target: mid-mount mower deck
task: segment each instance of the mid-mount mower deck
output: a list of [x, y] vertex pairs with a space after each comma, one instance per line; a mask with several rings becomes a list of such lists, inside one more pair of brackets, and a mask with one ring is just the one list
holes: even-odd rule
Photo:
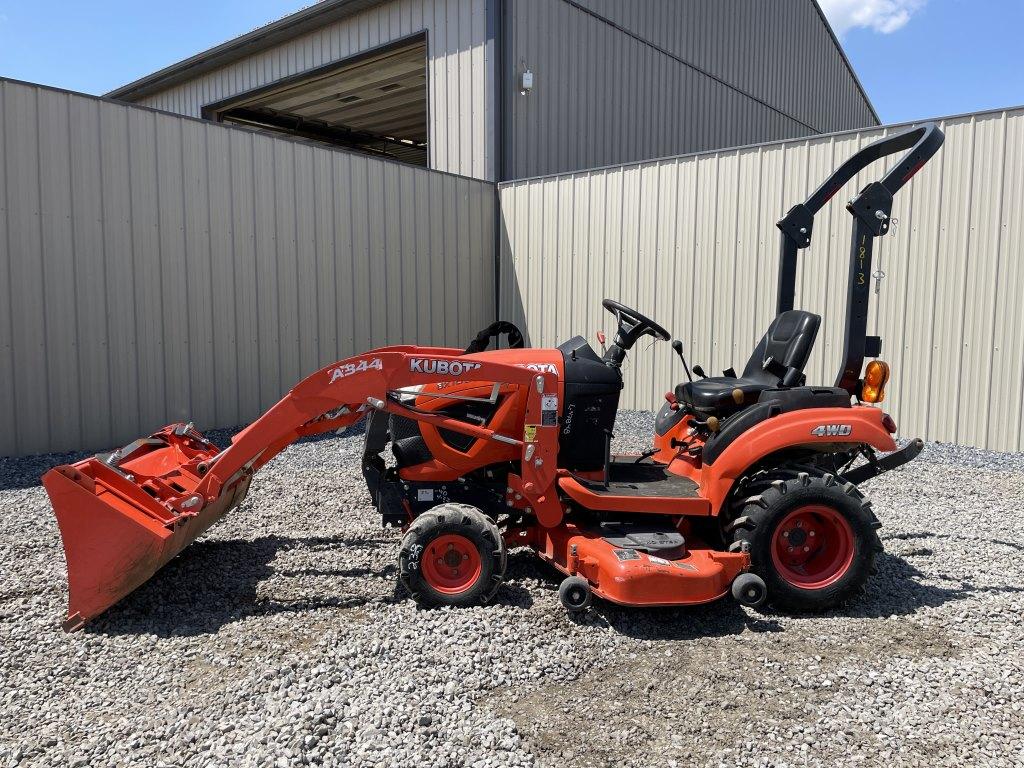
[[[525, 545], [566, 575], [558, 594], [570, 611], [587, 607], [593, 595], [623, 605], [679, 605], [712, 602], [729, 593], [751, 607], [768, 600], [779, 609], [810, 610], [833, 607], [858, 591], [870, 575], [879, 546], [876, 517], [856, 485], [917, 456], [920, 440], [896, 452], [894, 421], [875, 405], [883, 400], [889, 367], [878, 359], [882, 340], [866, 335], [873, 240], [888, 231], [893, 196], [943, 144], [942, 132], [930, 124], [876, 141], [845, 162], [807, 201], [792, 208], [778, 224], [782, 234], [777, 314], [743, 370], [694, 380], [677, 341], [674, 345], [689, 379], [675, 388], [657, 416], [653, 448], [639, 456], [611, 456], [610, 447], [626, 353], [645, 335], [668, 341], [669, 331], [632, 309], [605, 299], [619, 326], [614, 341], [602, 356], [578, 335], [555, 349], [525, 349], [519, 329], [500, 321], [482, 332], [466, 350], [395, 345], [343, 360], [312, 374], [220, 451], [189, 425], [172, 425], [112, 453], [55, 468], [43, 476], [60, 528], [67, 558], [70, 602], [66, 629], [78, 628], [127, 595], [245, 498], [253, 473], [299, 437], [337, 430], [368, 416], [362, 469], [372, 498], [385, 523], [401, 526], [400, 580], [422, 605], [462, 605], [489, 601], [503, 581], [508, 547]], [[874, 160], [906, 149], [907, 153], [881, 181], [868, 184], [847, 206], [854, 219], [842, 368], [833, 387], [807, 386], [803, 372], [821, 321], [817, 315], [793, 309], [797, 252], [810, 245], [814, 216], [837, 191]], [[507, 333], [510, 348], [486, 351], [489, 340]]]

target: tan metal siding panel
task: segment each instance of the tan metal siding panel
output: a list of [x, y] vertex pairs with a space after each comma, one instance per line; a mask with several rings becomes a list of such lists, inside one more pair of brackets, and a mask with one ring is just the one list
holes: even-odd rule
[[[258, 284], [256, 265], [256, 230], [258, 223], [256, 215], [255, 166], [255, 136], [235, 131], [227, 133], [230, 149], [230, 170], [232, 238], [232, 285], [225, 294], [218, 293], [218, 302], [224, 296], [233, 295], [237, 342], [235, 350], [237, 377], [238, 418], [240, 422], [251, 421], [261, 412], [260, 377], [254, 374], [260, 371]], [[230, 397], [230, 389], [225, 396]]]
[[[102, 220], [103, 249], [108, 304], [105, 313], [109, 345], [108, 352], [111, 402], [118, 405], [111, 412], [111, 433], [118, 434], [138, 430], [139, 391], [135, 366], [136, 332], [135, 323], [126, 321], [135, 316], [134, 273], [132, 261], [130, 158], [124, 150], [127, 143], [128, 127], [126, 109], [99, 110], [100, 163], [102, 184], [98, 191], [102, 202]], [[53, 329], [55, 333], [65, 333], [62, 320]], [[48, 351], [48, 355], [52, 360], [56, 351]]]
[[[430, 210], [430, 241], [432, 267], [429, 284], [432, 291], [440, 300], [446, 306], [454, 300], [450, 290], [451, 275], [448, 271], [447, 256], [450, 247], [445, 238], [445, 229], [444, 214], [446, 203], [444, 196], [444, 185], [439, 177], [434, 176], [430, 180], [429, 206]], [[437, 310], [432, 315], [432, 341], [439, 342], [447, 336], [446, 315], [445, 310]]]
[[334, 210], [335, 206], [334, 188], [331, 182], [332, 177], [331, 156], [325, 153], [311, 153], [312, 170], [309, 175], [309, 183], [301, 186], [308, 190], [311, 221], [308, 230], [311, 242], [315, 267], [312, 273], [312, 284], [305, 289], [309, 295], [315, 297], [315, 316], [311, 327], [315, 335], [314, 360], [338, 357], [339, 349], [337, 324], [335, 320], [337, 300], [337, 267], [334, 255], [334, 242], [337, 235]]
[[200, 428], [225, 427], [251, 420], [314, 369], [379, 344], [413, 342], [461, 345], [493, 318], [495, 193], [492, 184], [54, 90], [0, 79], [0, 452], [11, 455], [52, 450], [103, 449], [128, 442], [172, 421], [194, 419]]
[[41, 452], [49, 440], [49, 414], [47, 392], [47, 363], [43, 273], [41, 262], [36, 257], [43, 245], [39, 181], [40, 171], [39, 137], [36, 128], [38, 117], [36, 92], [9, 88], [6, 97], [6, 171], [8, 175], [8, 223], [7, 240], [11, 253], [9, 268], [12, 288], [9, 307], [14, 342], [12, 367], [13, 371], [15, 412], [12, 427], [19, 445], [24, 445], [29, 453]]
[[[129, 181], [132, 191], [132, 218], [131, 222], [135, 305], [137, 309], [134, 318], [139, 342], [136, 349], [136, 369], [140, 394], [138, 416], [140, 425], [156, 424], [163, 415], [166, 396], [163, 325], [165, 295], [162, 289], [159, 217], [160, 197], [156, 158], [156, 116], [150, 112], [127, 109], [128, 135], [127, 153], [131, 158]], [[85, 350], [83, 337], [79, 332], [79, 355]], [[68, 147], [74, 154], [74, 144]]]
[[[42, 227], [42, 251], [43, 285], [47, 295], [45, 307], [47, 370], [47, 395], [50, 414], [50, 440], [74, 445], [81, 437], [77, 337], [76, 328], [68, 328], [68, 317], [75, 314], [76, 298], [74, 281], [67, 280], [64, 273], [73, 268], [69, 255], [73, 253], [74, 244], [70, 211], [71, 192], [68, 99], [64, 94], [41, 91], [38, 95], [41, 211], [46, 212]], [[6, 271], [0, 263], [0, 280], [6, 279]], [[3, 234], [0, 230], [0, 247], [4, 247]], [[0, 298], [6, 307], [11, 305], [5, 300]], [[5, 319], [0, 311], [0, 324]], [[0, 228], [4, 219], [0, 215]]]
[[947, 144], [940, 159], [945, 180], [941, 190], [939, 232], [937, 251], [936, 290], [934, 301], [934, 328], [931, 395], [944, 406], [931, 412], [926, 425], [930, 431], [951, 440], [956, 440], [958, 414], [955, 410], [960, 391], [959, 366], [962, 355], [966, 291], [967, 253], [973, 191], [971, 181], [974, 158], [974, 119], [947, 127]]
[[297, 266], [298, 323], [298, 367], [300, 374], [316, 369], [320, 360], [327, 357], [320, 354], [320, 331], [318, 297], [317, 230], [315, 215], [315, 201], [313, 196], [315, 176], [314, 152], [311, 147], [296, 145], [294, 154], [295, 180], [293, 196], [294, 200]]
[[988, 417], [987, 443], [1017, 450], [1024, 448], [1024, 345], [1024, 312], [1021, 305], [1021, 287], [1024, 283], [1024, 149], [1024, 120], [1007, 117], [1004, 124], [1006, 153], [1003, 159], [1003, 183], [1000, 213], [997, 259], [998, 271], [996, 296], [993, 306], [995, 321], [991, 378], [989, 383], [991, 408]]
[[[974, 121], [974, 162], [971, 181], [972, 198], [966, 258], [967, 264], [964, 286], [964, 329], [960, 363], [958, 368], [960, 384], [956, 409], [959, 416], [956, 433], [957, 441], [973, 445], [987, 443], [992, 414], [1003, 411], [1003, 406], [992, 401], [990, 382], [978, 382], [977, 371], [993, 371], [995, 322], [994, 307], [998, 289], [997, 280], [1001, 261], [1000, 242], [1003, 234], [1002, 217], [1006, 165], [1006, 126], [1005, 115], [977, 116]], [[975, 402], [980, 412], [977, 416], [964, 406], [967, 401]]]
[[205, 126], [197, 122], [188, 121], [182, 123], [182, 161], [184, 241], [184, 265], [183, 274], [189, 311], [184, 313], [186, 319], [185, 336], [187, 359], [189, 402], [188, 418], [200, 423], [217, 423], [215, 391], [210, 373], [214, 368], [213, 334], [210, 319], [213, 313], [211, 283], [210, 224], [212, 218], [209, 191], [209, 161], [206, 155], [208, 140]]
[[366, 200], [369, 207], [366, 220], [368, 233], [366, 255], [368, 267], [368, 285], [370, 329], [368, 338], [370, 347], [376, 347], [381, 345], [387, 334], [390, 309], [387, 305], [387, 268], [385, 201], [385, 173], [373, 173], [368, 164], [366, 179]]
[[[186, 226], [183, 145], [183, 130], [180, 120], [157, 120], [156, 125], [156, 145], [159, 204], [160, 289], [166, 297], [162, 319], [166, 407], [173, 420], [188, 420], [192, 412], [188, 328], [189, 320], [188, 313], [181, 311], [181, 299], [188, 296]], [[94, 303], [94, 307], [105, 306], [104, 301]]]
[[14, 375], [14, 342], [12, 308], [14, 286], [12, 284], [12, 256], [8, 231], [8, 220], [9, 216], [8, 199], [10, 195], [9, 186], [8, 160], [10, 156], [7, 136], [11, 131], [6, 124], [9, 117], [11, 100], [8, 93], [10, 89], [7, 83], [0, 83], [0, 183], [0, 308], [0, 354], [0, 424], [5, 425], [0, 431], [0, 455], [11, 455], [17, 451], [17, 435], [14, 427], [17, 408]]
[[[74, 269], [78, 299], [76, 303], [76, 330], [78, 334], [82, 440], [88, 444], [105, 444], [112, 439], [110, 412], [112, 406], [106, 312], [107, 290], [102, 235], [102, 198], [96, 191], [102, 189], [102, 175], [100, 170], [98, 103], [90, 100], [70, 98], [69, 113], [71, 153], [71, 211], [75, 249]], [[25, 126], [25, 130], [37, 130], [34, 126]]]
[[297, 74], [317, 68], [425, 30], [428, 34], [429, 146], [430, 168], [483, 179], [496, 179], [494, 152], [494, 100], [493, 89], [495, 61], [487, 55], [487, 0], [394, 0], [326, 25], [301, 36], [139, 100], [138, 104], [199, 118], [203, 107]]
[[[793, 204], [805, 198], [834, 167], [869, 142], [900, 128], [888, 127], [500, 184], [502, 235], [502, 314], [524, 320], [533, 345], [551, 346], [573, 334], [611, 326], [611, 318], [599, 309], [603, 297], [620, 298], [660, 321], [685, 342], [688, 358], [711, 372], [742, 365], [774, 313], [779, 235], [773, 223]], [[883, 336], [883, 357], [894, 367], [885, 407], [896, 419], [902, 434], [1003, 450], [1021, 450], [1024, 419], [1024, 318], [1017, 305], [1024, 290], [1024, 183], [1024, 109], [951, 118], [941, 122], [947, 137], [943, 150], [896, 198], [892, 216], [900, 222], [877, 245], [875, 267], [887, 272], [879, 297], [873, 301], [869, 330]], [[841, 361], [851, 221], [842, 203], [884, 170], [879, 163], [850, 183], [816, 219], [813, 246], [800, 254], [797, 305], [823, 315], [823, 326], [807, 369], [811, 383], [831, 384]], [[658, 408], [663, 393], [683, 377], [665, 344], [651, 351], [639, 344], [625, 372], [624, 407]], [[572, 255], [571, 289], [560, 287], [555, 295], [538, 293], [541, 286], [566, 285], [565, 253]]]
[[433, 261], [434, 256], [431, 244], [431, 212], [430, 173], [418, 172], [413, 175], [412, 188], [409, 193], [410, 199], [414, 204], [414, 214], [405, 218], [405, 225], [409, 228], [411, 241], [415, 249], [415, 264], [409, 268], [414, 270], [413, 281], [413, 289], [415, 312], [411, 319], [415, 327], [414, 336], [409, 337], [419, 343], [429, 345], [434, 343], [435, 335], [432, 328], [432, 314], [430, 304], [422, 294], [428, 294], [431, 289], [431, 282], [434, 277]]
[[356, 322], [356, 318], [362, 319], [371, 318], [372, 307], [369, 241], [371, 228], [369, 218], [369, 211], [378, 206], [378, 201], [370, 198], [368, 187], [370, 160], [364, 157], [347, 157], [350, 167], [350, 216], [348, 227], [351, 244], [352, 284], [362, 286], [362, 290], [356, 291], [352, 297], [352, 319], [353, 337], [356, 348], [367, 349], [373, 347], [373, 322]]
[[[383, 274], [381, 279], [383, 290], [380, 308], [384, 310], [384, 320], [381, 328], [385, 338], [403, 338], [403, 332], [406, 327], [404, 317], [407, 311], [402, 299], [402, 271], [404, 267], [403, 260], [396, 259], [395, 254], [401, 251], [401, 221], [394, 227], [383, 226], [382, 255]], [[383, 202], [380, 211], [401, 210], [401, 168], [395, 164], [390, 164], [384, 169], [383, 180]]]
[[241, 342], [238, 331], [236, 306], [221, 299], [235, 292], [236, 276], [234, 265], [234, 215], [235, 205], [233, 185], [231, 133], [207, 128], [204, 135], [205, 157], [208, 168], [208, 199], [210, 204], [209, 227], [210, 312], [207, 330], [210, 335], [210, 346], [213, 381], [218, 383], [214, 388], [212, 405], [215, 423], [241, 423], [238, 372], [238, 348]]

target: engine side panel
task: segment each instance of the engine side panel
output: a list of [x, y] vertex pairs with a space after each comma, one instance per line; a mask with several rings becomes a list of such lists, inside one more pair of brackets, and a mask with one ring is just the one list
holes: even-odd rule
[[559, 467], [575, 471], [593, 471], [603, 468], [606, 450], [605, 441], [614, 426], [618, 403], [623, 384], [620, 371], [605, 364], [582, 337], [576, 336], [558, 347], [563, 359], [563, 383], [565, 403], [562, 414], [560, 436]]

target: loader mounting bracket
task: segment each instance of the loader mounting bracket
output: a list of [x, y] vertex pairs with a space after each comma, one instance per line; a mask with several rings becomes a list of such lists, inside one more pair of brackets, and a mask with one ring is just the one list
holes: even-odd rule
[[792, 207], [781, 220], [777, 222], [777, 227], [800, 249], [808, 247], [811, 242], [814, 220], [814, 214], [803, 204], [799, 204]]

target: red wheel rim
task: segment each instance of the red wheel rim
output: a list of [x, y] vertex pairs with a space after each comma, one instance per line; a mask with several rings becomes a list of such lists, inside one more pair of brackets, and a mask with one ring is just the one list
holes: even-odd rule
[[772, 562], [778, 574], [790, 584], [803, 589], [821, 589], [834, 583], [845, 575], [853, 562], [855, 537], [851, 526], [844, 516], [833, 508], [821, 505], [806, 505], [793, 510], [784, 517], [777, 526], [773, 535], [771, 549]]
[[460, 594], [472, 588], [481, 574], [482, 562], [476, 545], [469, 538], [456, 534], [446, 534], [438, 537], [429, 543], [421, 558], [422, 573], [431, 587], [438, 592], [446, 594]]

